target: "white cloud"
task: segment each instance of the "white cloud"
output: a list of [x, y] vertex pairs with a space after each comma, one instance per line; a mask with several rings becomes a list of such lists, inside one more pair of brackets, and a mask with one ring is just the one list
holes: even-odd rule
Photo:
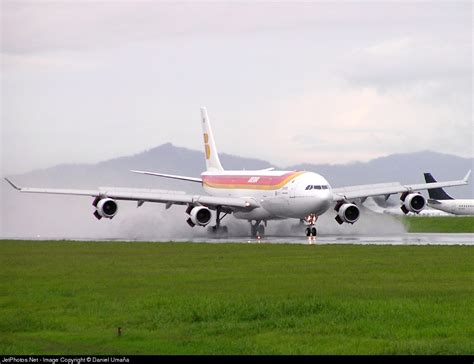
[[224, 152], [264, 158], [280, 166], [302, 162], [302, 155], [311, 162], [364, 160], [393, 152], [433, 149], [463, 155], [472, 154], [472, 24], [470, 3], [353, 2], [257, 3], [74, 2], [2, 2], [2, 124], [2, 143], [6, 172], [11, 173], [63, 162], [90, 162], [135, 152], [167, 142], [200, 149], [199, 106], [206, 105], [212, 118], [219, 149]]
[[464, 81], [465, 91], [470, 87], [470, 77], [472, 73], [472, 41], [468, 38], [447, 40], [429, 36], [419, 37], [414, 36], [389, 39], [363, 47], [357, 48], [348, 55], [351, 66], [346, 65], [342, 72], [348, 80], [361, 85], [372, 85], [382, 89], [395, 87], [421, 81], [425, 82], [430, 81], [446, 83]]
[[266, 116], [273, 121], [271, 141], [267, 145], [279, 145], [266, 157], [287, 165], [300, 162], [315, 163], [336, 163], [360, 160], [367, 160], [392, 153], [411, 152], [429, 149], [435, 149], [441, 152], [468, 156], [472, 155], [472, 124], [465, 110], [456, 109], [456, 105], [448, 103], [420, 103], [412, 94], [423, 93], [422, 85], [416, 84], [417, 90], [400, 90], [382, 93], [372, 87], [355, 88], [341, 83], [340, 87], [319, 89], [309, 94], [305, 94], [286, 100], [280, 104], [277, 112]]

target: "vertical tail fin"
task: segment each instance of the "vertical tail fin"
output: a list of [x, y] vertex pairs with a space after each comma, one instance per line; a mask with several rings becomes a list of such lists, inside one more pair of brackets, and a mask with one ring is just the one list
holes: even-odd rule
[[[430, 199], [441, 200], [452, 200], [453, 198], [449, 195], [441, 188], [435, 188], [433, 189], [428, 189], [428, 192]], [[432, 173], [424, 173], [424, 176], [426, 183], [433, 183], [437, 182], [431, 174]]]
[[206, 108], [202, 107], [201, 110], [201, 115], [203, 131], [204, 141], [204, 149], [205, 153], [206, 167], [207, 171], [222, 171], [224, 170], [220, 162], [219, 158], [215, 144], [209, 119]]

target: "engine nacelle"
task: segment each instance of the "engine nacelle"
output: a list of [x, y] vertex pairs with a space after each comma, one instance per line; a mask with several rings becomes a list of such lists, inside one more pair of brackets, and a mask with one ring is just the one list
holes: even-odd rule
[[187, 222], [192, 228], [196, 225], [202, 226], [206, 226], [210, 221], [212, 216], [210, 211], [207, 207], [201, 206], [197, 206], [195, 207], [194, 207], [188, 212], [190, 216], [187, 221]]
[[406, 215], [408, 212], [412, 212], [417, 213], [421, 212], [426, 205], [426, 200], [421, 194], [417, 193], [407, 193], [409, 194], [403, 193], [400, 199], [404, 202], [403, 203], [401, 207], [401, 209]]
[[104, 198], [104, 199], [99, 200], [96, 205], [96, 212], [93, 214], [99, 219], [103, 217], [103, 218], [107, 218], [111, 219], [116, 215], [118, 208], [118, 206], [116, 202], [112, 199], [108, 198]]
[[353, 224], [358, 220], [360, 215], [360, 211], [358, 207], [354, 204], [350, 203], [345, 203], [341, 205], [337, 207], [336, 206], [337, 215], [335, 219], [340, 225], [344, 222], [348, 223]]

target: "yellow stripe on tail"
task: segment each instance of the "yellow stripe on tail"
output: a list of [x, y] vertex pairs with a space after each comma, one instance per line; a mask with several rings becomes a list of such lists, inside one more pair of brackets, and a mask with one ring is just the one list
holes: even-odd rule
[[224, 170], [220, 162], [219, 158], [215, 144], [209, 119], [206, 108], [202, 107], [201, 110], [201, 115], [203, 131], [204, 141], [204, 149], [205, 153], [206, 167], [207, 171], [222, 171]]

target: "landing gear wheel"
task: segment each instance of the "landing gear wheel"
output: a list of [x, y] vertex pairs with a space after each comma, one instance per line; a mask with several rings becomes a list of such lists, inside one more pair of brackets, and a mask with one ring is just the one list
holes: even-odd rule
[[315, 237], [316, 237], [317, 233], [317, 231], [315, 227], [314, 226], [311, 230], [311, 235]]
[[307, 237], [311, 236], [311, 230], [308, 226], [308, 228], [306, 228], [306, 235]]
[[260, 237], [261, 238], [263, 236], [265, 229], [264, 225], [261, 225], [261, 220], [257, 220], [254, 225], [251, 221], [249, 221], [251, 226], [251, 237], [254, 238]]
[[257, 234], [257, 232], [258, 226], [256, 225], [251, 225], [251, 236], [252, 238], [256, 238]]

